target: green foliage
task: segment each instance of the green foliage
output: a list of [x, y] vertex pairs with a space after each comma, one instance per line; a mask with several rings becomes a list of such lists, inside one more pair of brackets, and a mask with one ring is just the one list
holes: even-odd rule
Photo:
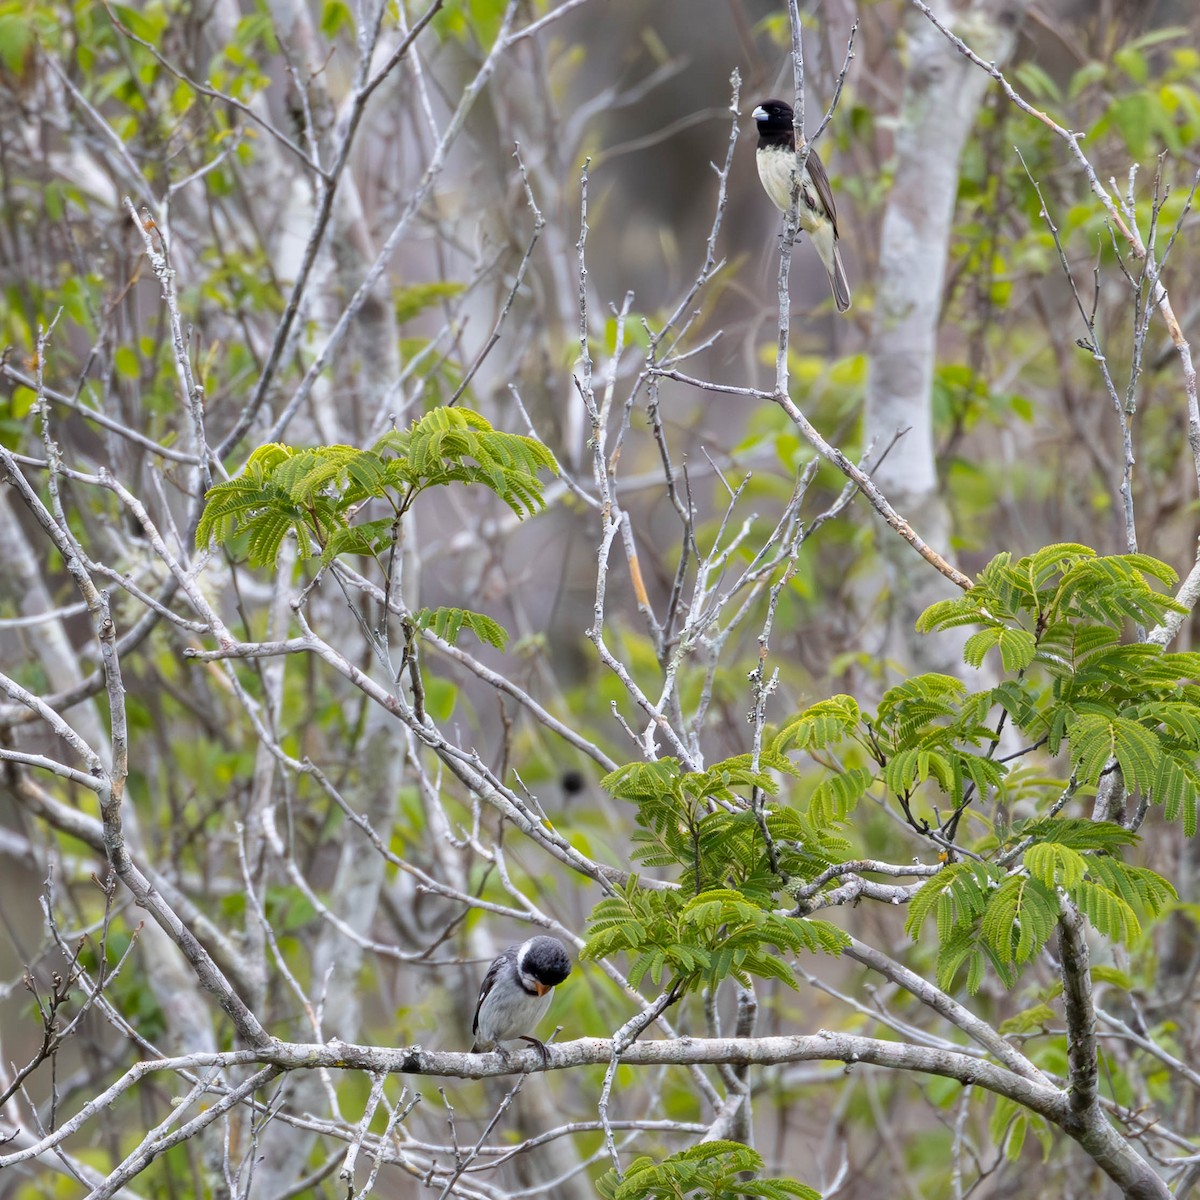
[[[1066, 740], [1078, 783], [1094, 787], [1112, 763], [1121, 769], [1126, 782], [1163, 805], [1168, 819], [1182, 818], [1187, 836], [1196, 833], [1200, 743], [1200, 654], [1166, 653], [1154, 644], [1121, 642], [1126, 622], [1155, 626], [1181, 606], [1150, 586], [1150, 578], [1171, 586], [1176, 578], [1171, 568], [1145, 555], [1097, 556], [1085, 546], [1053, 545], [1013, 563], [1007, 553], [996, 556], [966, 595], [931, 606], [922, 617], [918, 628], [932, 630], [979, 623], [985, 628], [967, 641], [965, 661], [979, 667], [991, 648], [999, 648], [1002, 668], [1018, 678], [995, 689], [992, 697], [1026, 733], [1046, 739], [1049, 752], [1056, 755]], [[1035, 663], [1050, 676], [1050, 687], [1038, 691], [1022, 676]]]
[[[629, 953], [632, 982], [669, 980], [681, 990], [755, 976], [791, 977], [763, 948], [838, 950], [833, 928], [776, 912], [779, 898], [851, 854], [839, 832], [868, 793], [892, 799], [916, 832], [937, 837], [944, 866], [912, 896], [906, 928], [915, 939], [931, 915], [936, 916], [938, 984], [948, 989], [962, 970], [970, 992], [980, 988], [989, 965], [1007, 987], [1048, 942], [1068, 902], [1080, 910], [1103, 938], [1130, 945], [1175, 896], [1169, 882], [1121, 859], [1139, 836], [1121, 824], [1047, 814], [1051, 802], [1097, 786], [1104, 775], [1117, 770], [1127, 788], [1157, 803], [1191, 835], [1196, 823], [1200, 737], [1200, 654], [1167, 654], [1151, 643], [1125, 641], [1127, 624], [1155, 625], [1180, 606], [1149, 583], [1173, 583], [1171, 569], [1144, 555], [1101, 557], [1082, 545], [1054, 545], [1017, 561], [999, 554], [965, 596], [933, 606], [920, 620], [924, 630], [983, 625], [966, 643], [965, 657], [977, 667], [994, 648], [1007, 675], [995, 687], [973, 692], [959, 679], [934, 673], [913, 677], [887, 689], [873, 712], [846, 695], [819, 701], [782, 725], [754, 765], [748, 755], [732, 758], [701, 772], [685, 772], [673, 758], [621, 767], [603, 781], [612, 794], [638, 805], [634, 856], [650, 869], [678, 869], [680, 886], [645, 887], [636, 880], [595, 908], [587, 955]], [[1035, 806], [1035, 815], [985, 833], [960, 857], [954, 846], [963, 814], [980, 799]], [[1006, 724], [1071, 777], [1058, 781], [995, 755]], [[806, 804], [781, 799], [781, 779], [805, 778]], [[811, 784], [791, 760], [801, 753], [821, 763], [822, 774]]]
[[[936, 427], [968, 432], [982, 423], [1003, 428], [1014, 416], [1025, 423], [1033, 419], [1029, 401], [1022, 395], [996, 391], [993, 380], [965, 364], [947, 363], [936, 366], [932, 388], [931, 403]], [[996, 284], [996, 303], [1006, 304], [1011, 285]], [[979, 273], [981, 266], [973, 264], [973, 269]]]
[[[539, 470], [556, 471], [553, 455], [535, 439], [494, 430], [486, 420], [469, 409], [437, 407], [406, 430], [388, 432], [369, 450], [337, 445], [298, 450], [278, 443], [257, 448], [239, 476], [210, 488], [197, 531], [197, 544], [205, 548], [213, 539], [226, 543], [239, 534], [252, 565], [273, 565], [286, 535], [295, 534], [302, 557], [320, 553], [324, 563], [343, 553], [378, 555], [390, 545], [396, 524], [422, 490], [451, 483], [480, 484], [497, 495], [521, 518], [544, 506]], [[362, 506], [374, 498], [389, 503], [395, 518], [350, 524]]]
[[506, 5], [505, 0], [447, 0], [433, 20], [433, 28], [439, 37], [446, 40], [460, 41], [467, 44], [473, 42], [481, 46], [490, 46], [499, 28]]
[[[1159, 28], [1126, 43], [1114, 54], [1111, 67], [1105, 69], [1102, 64], [1088, 63], [1071, 85], [1080, 90], [1093, 83], [1104, 81], [1113, 91], [1109, 105], [1088, 135], [1098, 138], [1113, 130], [1119, 135], [1132, 158], [1142, 160], [1165, 149], [1174, 154], [1185, 154], [1200, 136], [1200, 93], [1197, 89], [1197, 72], [1186, 51], [1191, 32], [1184, 26]], [[1166, 56], [1165, 64], [1155, 51], [1170, 41], [1182, 41], [1184, 46]]]
[[[614, 795], [638, 804], [635, 856], [653, 868], [680, 867], [680, 886], [646, 886], [633, 876], [623, 890], [601, 901], [593, 911], [585, 958], [627, 952], [634, 959], [628, 975], [636, 987], [647, 974], [658, 987], [665, 975], [680, 993], [714, 986], [729, 975], [748, 986], [751, 977], [776, 978], [794, 987], [791, 970], [767, 946], [780, 950], [838, 952], [845, 943], [844, 934], [826, 922], [782, 915], [773, 910], [790, 874], [825, 865], [846, 848], [821, 834], [790, 807], [761, 806], [741, 793], [773, 795], [779, 787], [766, 769], [753, 770], [749, 756], [737, 756], [702, 772], [684, 772], [674, 759], [631, 764], [612, 773], [601, 782]], [[788, 771], [787, 760], [766, 754], [762, 766]]]
[[952, 677], [932, 674], [913, 677], [886, 691], [875, 714], [867, 713], [850, 697], [838, 696], [810, 707], [784, 726], [771, 743], [770, 750], [778, 755], [793, 750], [830, 750], [850, 742], [876, 763], [875, 772], [862, 767], [843, 767], [829, 772], [811, 795], [808, 815], [819, 825], [844, 821], [872, 785], [882, 781], [908, 813], [910, 800], [925, 782], [932, 782], [960, 807], [974, 790], [993, 787], [1003, 779], [1004, 767], [975, 749], [994, 739], [993, 730], [983, 723], [988, 711], [988, 695], [968, 694], [965, 685]]
[[1003, 1034], [1026, 1034], [1045, 1029], [1054, 1024], [1060, 1016], [1048, 1003], [1039, 1003], [1007, 1019], [1000, 1024], [999, 1031]]
[[581, 956], [595, 959], [626, 951], [634, 958], [627, 977], [636, 988], [647, 975], [658, 988], [665, 974], [678, 993], [714, 987], [730, 975], [747, 988], [752, 977], [775, 978], [794, 988], [792, 972], [780, 958], [766, 949], [836, 953], [848, 942], [844, 934], [828, 922], [780, 915], [737, 888], [714, 888], [691, 895], [679, 888], [644, 888], [636, 877], [631, 877], [623, 890], [601, 901], [592, 912], [588, 941]]
[[[1080, 618], [1119, 629], [1126, 619], [1148, 624], [1160, 622], [1167, 613], [1183, 611], [1174, 600], [1151, 589], [1147, 576], [1169, 586], [1177, 580], [1173, 569], [1147, 555], [1134, 554], [1100, 557], [1087, 547], [1068, 543], [1048, 546], [1013, 563], [1011, 554], [999, 553], [979, 575], [974, 586], [962, 596], [933, 605], [923, 615], [917, 625], [922, 632], [975, 623], [990, 628], [1009, 624], [1041, 636], [1067, 634]], [[983, 654], [966, 660], [977, 667]], [[1053, 656], [1042, 660], [1054, 666]]]
[[[1188, 837], [1196, 832], [1200, 744], [1200, 654], [1168, 654], [1152, 643], [1126, 641], [1127, 625], [1157, 625], [1180, 606], [1150, 583], [1173, 584], [1174, 572], [1147, 555], [1098, 556], [1085, 546], [1054, 545], [1018, 560], [1002, 553], [989, 563], [970, 592], [927, 609], [918, 626], [926, 631], [981, 624], [965, 644], [965, 659], [976, 667], [995, 649], [1006, 677], [992, 688], [972, 693], [961, 681], [942, 675], [915, 676], [887, 690], [873, 713], [845, 695], [818, 702], [784, 725], [767, 747], [774, 757], [804, 752], [823, 765], [801, 817], [823, 832], [846, 821], [864, 796], [879, 793], [895, 802], [912, 828], [953, 848], [965, 810], [981, 798], [1038, 809], [1034, 816], [985, 833], [965, 857], [943, 849], [944, 866], [911, 899], [907, 928], [915, 939], [931, 915], [936, 916], [939, 984], [947, 988], [965, 967], [967, 989], [977, 990], [989, 965], [1007, 986], [1042, 949], [1069, 901], [1108, 939], [1130, 945], [1175, 896], [1170, 884], [1156, 873], [1121, 861], [1138, 835], [1120, 824], [1046, 815], [1050, 802], [1095, 788], [1112, 771], [1132, 793], [1162, 805], [1167, 819], [1181, 819]], [[1061, 767], [1070, 780], [1036, 779], [995, 754], [1006, 724]]]
[[605, 777], [600, 783], [615, 796], [637, 804], [634, 857], [652, 867], [681, 866], [680, 884], [685, 893], [696, 894], [713, 887], [733, 886], [764, 904], [787, 879], [813, 873], [844, 857], [849, 846], [831, 830], [823, 829], [789, 805], [762, 803], [756, 811], [755, 792], [764, 800], [780, 791], [774, 774], [794, 774], [791, 764], [781, 755], [768, 751], [762, 754], [759, 771], [752, 770], [750, 755], [735, 756], [701, 772], [684, 772], [675, 758], [627, 765]]
[[[1173, 887], [1155, 872], [1123, 863], [1114, 852], [1137, 838], [1119, 826], [1080, 819], [1032, 824], [1021, 831], [1028, 848], [1010, 866], [973, 860], [951, 863], [917, 892], [910, 906], [906, 929], [915, 939], [931, 912], [936, 914], [938, 945], [937, 973], [939, 986], [949, 989], [961, 967], [966, 966], [968, 991], [975, 992], [982, 982], [986, 963], [990, 963], [1006, 987], [1014, 984], [1019, 969], [1039, 954], [1057, 925], [1065, 898], [1083, 912], [1097, 932], [1111, 941], [1131, 944], [1141, 933], [1141, 917], [1157, 917], [1176, 896]], [[1082, 851], [1071, 846], [1071, 842], [1090, 847]]]
[[838, 743], [855, 731], [860, 722], [861, 711], [857, 703], [851, 696], [839, 695], [812, 705], [784, 728], [773, 742], [772, 750], [780, 755], [792, 749], [821, 749]]
[[472, 632], [480, 641], [500, 649], [505, 647], [509, 635], [505, 629], [486, 615], [465, 609], [440, 607], [435, 609], [422, 608], [413, 614], [413, 621], [416, 628], [430, 630], [444, 641], [456, 646], [461, 631], [464, 627]]
[[464, 291], [466, 285], [455, 281], [435, 281], [426, 283], [411, 285], [394, 292], [393, 301], [397, 322], [401, 324], [415, 317], [428, 308], [444, 300], [451, 299]]
[[17, 74], [24, 66], [26, 57], [32, 50], [36, 34], [29, 21], [16, 11], [0, 11], [0, 60], [11, 74]]
[[739, 1197], [754, 1197], [766, 1200], [784, 1200], [788, 1197], [799, 1197], [803, 1200], [819, 1200], [819, 1193], [792, 1178], [742, 1180], [743, 1173], [759, 1173], [764, 1167], [763, 1157], [751, 1148], [736, 1142], [719, 1140], [699, 1144], [672, 1155], [658, 1163], [647, 1157], [640, 1157], [631, 1164], [621, 1180], [611, 1168], [596, 1184], [598, 1193], [607, 1200], [681, 1200], [686, 1197], [696, 1200], [734, 1200]]
[[990, 1124], [990, 1131], [993, 1142], [1004, 1149], [1006, 1158], [1011, 1162], [1016, 1162], [1020, 1157], [1027, 1132], [1032, 1131], [1041, 1145], [1044, 1159], [1049, 1153], [1054, 1141], [1053, 1131], [1046, 1120], [1004, 1097], [997, 1097], [994, 1102], [993, 1114]]
[[354, 21], [353, 12], [346, 0], [323, 0], [321, 7], [319, 25], [322, 32], [328, 37], [333, 38], [344, 29], [347, 33], [352, 35], [354, 28]]

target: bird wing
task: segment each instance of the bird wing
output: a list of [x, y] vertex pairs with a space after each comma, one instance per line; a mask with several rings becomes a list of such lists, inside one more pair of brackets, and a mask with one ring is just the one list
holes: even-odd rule
[[481, 984], [479, 995], [472, 1023], [472, 1035], [478, 1035], [479, 1015], [484, 1001], [495, 986], [506, 963], [507, 955], [501, 955], [492, 962]]
[[810, 148], [806, 164], [808, 173], [818, 194], [820, 200], [833, 226], [834, 239], [838, 238], [838, 232], [835, 206], [829, 178], [822, 162], [815, 149]]

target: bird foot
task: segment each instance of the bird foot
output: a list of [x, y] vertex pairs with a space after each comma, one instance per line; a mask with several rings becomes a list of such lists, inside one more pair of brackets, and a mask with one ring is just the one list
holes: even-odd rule
[[549, 1058], [548, 1049], [544, 1042], [535, 1037], [527, 1035], [521, 1035], [520, 1040], [528, 1043], [537, 1049], [541, 1058], [543, 1069], [547, 1069], [549, 1064]]

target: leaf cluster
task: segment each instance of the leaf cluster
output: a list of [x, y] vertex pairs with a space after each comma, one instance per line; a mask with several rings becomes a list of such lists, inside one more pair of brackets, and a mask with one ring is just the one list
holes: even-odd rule
[[499, 623], [484, 614], [464, 609], [444, 607], [434, 609], [424, 608], [414, 611], [413, 624], [416, 629], [427, 629], [446, 642], [456, 646], [461, 631], [465, 628], [471, 631], [481, 642], [502, 650], [507, 643], [509, 634]]
[[[995, 648], [1006, 677], [993, 687], [973, 692], [953, 676], [917, 675], [887, 690], [873, 713], [845, 694], [812, 704], [774, 734], [757, 763], [741, 755], [699, 772], [684, 772], [673, 758], [621, 767], [603, 781], [613, 794], [638, 805], [634, 855], [651, 868], [679, 868], [679, 889], [646, 889], [635, 881], [596, 907], [587, 954], [598, 956], [623, 951], [633, 956], [632, 981], [669, 975], [681, 989], [755, 975], [791, 981], [791, 973], [762, 948], [838, 950], [837, 930], [773, 912], [778, 894], [850, 856], [839, 830], [872, 790], [897, 803], [913, 830], [935, 839], [945, 866], [912, 899], [907, 930], [915, 939], [930, 915], [936, 913], [939, 981], [946, 988], [964, 966], [970, 990], [979, 988], [988, 962], [1007, 985], [1045, 945], [1068, 902], [1083, 912], [1100, 935], [1129, 945], [1175, 896], [1166, 879], [1120, 859], [1138, 835], [1119, 824], [1057, 817], [1057, 807], [1113, 770], [1192, 834], [1196, 824], [1200, 743], [1200, 654], [1168, 654], [1152, 643], [1125, 640], [1127, 626], [1158, 623], [1180, 606], [1150, 585], [1175, 581], [1170, 568], [1144, 555], [1101, 557], [1082, 545], [1055, 545], [1015, 561], [1007, 554], [996, 556], [967, 595], [935, 605], [920, 620], [924, 630], [981, 625], [965, 646], [966, 661], [976, 666]], [[1035, 816], [984, 834], [961, 862], [955, 849], [961, 816], [980, 798], [1012, 805], [1033, 795]], [[790, 755], [804, 752], [824, 769], [802, 804], [779, 802], [780, 780], [801, 775]], [[1015, 761], [1035, 752], [1064, 760], [1065, 784]], [[1005, 723], [1030, 740], [1025, 750], [1002, 761], [996, 753]]]
[[[197, 546], [206, 547], [214, 540], [227, 544], [239, 536], [251, 565], [273, 566], [286, 535], [295, 535], [302, 556], [320, 555], [324, 564], [340, 554], [378, 555], [390, 545], [400, 521], [418, 494], [430, 488], [456, 483], [488, 487], [522, 519], [544, 507], [540, 471], [558, 471], [551, 451], [533, 438], [496, 431], [481, 415], [462, 407], [437, 407], [405, 430], [390, 431], [367, 450], [341, 445], [297, 449], [277, 442], [260, 447], [250, 456], [241, 475], [210, 488], [197, 530]], [[369, 500], [385, 500], [393, 516], [356, 523], [355, 518]]]
[[[1053, 545], [1013, 563], [1008, 553], [996, 556], [966, 595], [932, 606], [922, 617], [918, 628], [931, 631], [974, 623], [983, 627], [966, 642], [964, 659], [978, 667], [991, 649], [998, 649], [1004, 671], [1017, 676], [994, 689], [987, 700], [1000, 706], [1024, 733], [1045, 741], [1048, 753], [1057, 756], [1065, 741], [1077, 782], [1092, 787], [1114, 763], [1128, 784], [1163, 806], [1169, 821], [1182, 817], [1187, 837], [1196, 834], [1200, 744], [1200, 653], [1168, 653], [1148, 641], [1123, 641], [1126, 625], [1151, 626], [1184, 609], [1173, 599], [1152, 589], [1150, 579], [1172, 586], [1177, 576], [1167, 565], [1141, 554], [1100, 557], [1085, 546]], [[1026, 675], [1036, 665], [1050, 681], [1045, 688]]]
[[751, 977], [776, 978], [793, 987], [792, 972], [774, 951], [817, 950], [836, 954], [845, 943], [844, 934], [826, 922], [782, 915], [774, 911], [777, 896], [800, 862], [826, 865], [848, 849], [840, 840], [822, 836], [794, 808], [756, 803], [755, 797], [775, 795], [779, 785], [765, 767], [791, 770], [785, 759], [767, 755], [756, 771], [748, 756], [737, 756], [702, 772], [685, 772], [674, 759], [628, 764], [601, 781], [612, 794], [638, 805], [634, 855], [655, 868], [680, 867], [680, 886], [649, 888], [633, 877], [622, 891], [601, 901], [593, 912], [585, 957], [600, 957], [624, 951], [634, 958], [628, 976], [636, 987], [647, 974], [657, 986], [666, 974], [679, 993], [716, 985], [729, 975], [747, 987]]
[[[963, 657], [976, 668], [995, 649], [1005, 676], [992, 688], [971, 692], [959, 679], [927, 673], [888, 689], [873, 713], [846, 695], [813, 704], [784, 725], [768, 747], [775, 757], [802, 751], [824, 768], [809, 796], [805, 818], [817, 830], [844, 823], [869, 791], [895, 802], [913, 829], [936, 840], [946, 864], [913, 898], [907, 928], [915, 938], [931, 912], [937, 916], [939, 981], [946, 987], [964, 965], [970, 990], [978, 989], [989, 961], [1006, 985], [1044, 947], [1067, 901], [1075, 905], [1104, 937], [1129, 944], [1175, 895], [1169, 883], [1153, 872], [1123, 864], [1120, 854], [1138, 838], [1120, 824], [1054, 818], [1069, 797], [1095, 788], [1107, 773], [1120, 772], [1122, 783], [1182, 822], [1185, 835], [1196, 833], [1200, 746], [1200, 654], [1165, 652], [1152, 642], [1128, 640], [1128, 629], [1159, 624], [1181, 606], [1151, 585], [1175, 582], [1171, 568], [1145, 555], [1099, 556], [1085, 546], [1054, 545], [1017, 560], [998, 554], [968, 593], [927, 609], [918, 626], [926, 631], [979, 625], [966, 643]], [[953, 861], [962, 814], [981, 797], [1010, 812], [1018, 801], [1038, 806], [1033, 818], [984, 833], [964, 861]], [[1034, 753], [1063, 761], [1064, 781], [1041, 775], [1019, 761]], [[1025, 749], [1002, 760], [996, 754], [1005, 725], [1027, 740]]]
[[[734, 1200], [741, 1197], [753, 1197], [765, 1200], [784, 1200], [788, 1197], [798, 1197], [802, 1200], [818, 1200], [819, 1192], [791, 1178], [763, 1179], [757, 1177], [764, 1167], [762, 1156], [751, 1148], [733, 1141], [715, 1140], [690, 1147], [657, 1163], [645, 1156], [637, 1158], [621, 1178], [611, 1169], [596, 1184], [599, 1194], [607, 1200], [675, 1200], [686, 1197], [702, 1200]], [[743, 1178], [752, 1173], [755, 1178]]]
[[702, 988], [714, 989], [724, 978], [730, 977], [749, 988], [752, 976], [777, 979], [791, 987], [796, 987], [791, 970], [776, 952], [820, 951], [837, 954], [849, 941], [842, 931], [827, 922], [772, 912], [768, 901], [754, 900], [735, 888], [712, 888], [693, 895], [676, 888], [656, 889], [644, 887], [634, 875], [621, 891], [601, 901], [591, 914], [588, 940], [581, 957], [596, 959], [625, 951], [633, 958], [627, 977], [636, 988], [647, 975], [659, 987], [667, 974], [671, 988], [679, 995]]
[[1171, 885], [1155, 872], [1123, 863], [1117, 853], [1138, 840], [1135, 834], [1119, 825], [1082, 819], [1055, 819], [1032, 822], [1020, 830], [1025, 850], [1014, 864], [973, 859], [949, 864], [919, 890], [911, 902], [906, 929], [915, 940], [928, 917], [935, 913], [939, 948], [937, 966], [939, 987], [948, 988], [961, 968], [967, 966], [967, 988], [974, 994], [983, 981], [985, 967], [989, 962], [1006, 987], [1015, 983], [1019, 968], [1039, 954], [1060, 919], [1064, 898], [1084, 913], [1098, 933], [1111, 940], [1129, 944], [1141, 933], [1140, 915], [1157, 916], [1176, 895]]
[[675, 758], [629, 764], [609, 774], [600, 782], [612, 795], [637, 805], [633, 857], [651, 868], [681, 866], [680, 886], [693, 895], [713, 886], [730, 886], [765, 902], [787, 878], [820, 870], [846, 856], [849, 844], [832, 830], [820, 827], [794, 807], [769, 801], [780, 792], [779, 775], [794, 776], [797, 771], [783, 754], [771, 749], [763, 752], [756, 770], [749, 755], [737, 755], [700, 772], [685, 772]]
[[913, 825], [929, 829], [912, 814], [911, 800], [927, 781], [951, 799], [956, 809], [964, 805], [973, 791], [998, 786], [1005, 772], [982, 748], [995, 741], [995, 731], [984, 722], [992, 705], [987, 693], [970, 694], [962, 682], [952, 677], [933, 673], [913, 677], [886, 691], [874, 715], [864, 711], [852, 697], [840, 695], [815, 704], [784, 725], [771, 744], [771, 750], [781, 755], [797, 750], [816, 752], [833, 750], [848, 741], [858, 746], [875, 767], [837, 765], [814, 789], [809, 801], [809, 816], [816, 826], [843, 823], [871, 787], [880, 782], [898, 801]]
[[[880, 784], [919, 832], [930, 832], [929, 820], [915, 813], [911, 804], [922, 789], [949, 798], [952, 815], [941, 827], [953, 837], [963, 808], [981, 794], [1008, 801], [1014, 770], [995, 756], [1005, 724], [1011, 726], [1054, 759], [1065, 750], [1075, 787], [1091, 788], [1115, 766], [1129, 785], [1163, 807], [1168, 820], [1182, 818], [1186, 835], [1196, 833], [1200, 738], [1200, 653], [1167, 653], [1154, 643], [1124, 640], [1127, 624], [1155, 625], [1181, 606], [1150, 586], [1149, 579], [1173, 583], [1172, 569], [1145, 555], [1100, 556], [1083, 546], [1055, 545], [1014, 562], [1008, 554], [997, 555], [964, 596], [935, 604], [923, 614], [918, 627], [927, 632], [968, 625], [983, 626], [965, 642], [964, 660], [978, 668], [992, 649], [998, 651], [1004, 678], [993, 687], [975, 692], [953, 677], [926, 673], [887, 689], [874, 713], [863, 710], [852, 697], [841, 695], [813, 704], [784, 725], [769, 746], [778, 757], [802, 750], [828, 767], [809, 800], [808, 816], [818, 827], [846, 820], [866, 791]], [[848, 746], [865, 765], [848, 765], [833, 756]]]

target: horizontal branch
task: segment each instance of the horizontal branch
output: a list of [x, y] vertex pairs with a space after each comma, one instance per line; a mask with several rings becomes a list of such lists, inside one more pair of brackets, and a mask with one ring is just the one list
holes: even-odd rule
[[161, 444], [130, 427], [112, 418], [105, 413], [89, 407], [76, 398], [42, 384], [40, 388], [36, 379], [21, 372], [8, 363], [0, 361], [0, 374], [16, 385], [23, 386], [111, 432], [163, 458], [189, 465], [197, 465], [199, 461], [196, 456]]
[[851, 937], [844, 954], [908, 991], [922, 1003], [964, 1032], [1015, 1073], [1044, 1086], [1051, 1086], [1049, 1079], [1015, 1047], [998, 1034], [991, 1026], [933, 984], [876, 948]]
[[[615, 1048], [612, 1039], [583, 1038], [567, 1043], [546, 1045], [546, 1059], [535, 1049], [482, 1054], [429, 1050], [416, 1046], [392, 1049], [331, 1041], [325, 1045], [270, 1041], [257, 1048], [218, 1053], [198, 1053], [137, 1063], [58, 1130], [13, 1154], [0, 1156], [0, 1169], [34, 1158], [58, 1144], [86, 1120], [153, 1073], [258, 1065], [284, 1070], [350, 1069], [381, 1073], [471, 1079], [608, 1064]], [[1066, 1093], [1019, 1076], [1005, 1068], [956, 1052], [823, 1031], [811, 1036], [703, 1039], [682, 1037], [661, 1041], [638, 1042], [620, 1049], [621, 1062], [627, 1066], [768, 1065], [830, 1059], [852, 1065], [860, 1063], [945, 1077], [1003, 1095], [1058, 1124], [1069, 1114]]]

